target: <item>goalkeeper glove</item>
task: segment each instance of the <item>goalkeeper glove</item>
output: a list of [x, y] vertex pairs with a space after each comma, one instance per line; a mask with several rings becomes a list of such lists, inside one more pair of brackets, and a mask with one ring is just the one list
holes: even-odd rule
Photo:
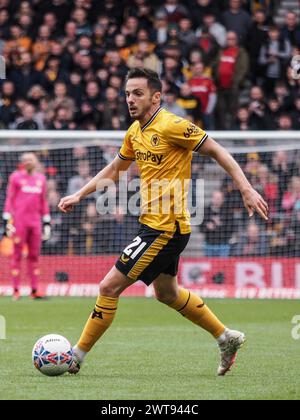
[[51, 219], [50, 215], [47, 215], [43, 217], [43, 231], [42, 240], [44, 241], [48, 241], [51, 237]]
[[12, 223], [10, 223], [11, 217], [12, 216], [8, 213], [4, 213], [3, 216], [3, 235], [9, 238], [11, 238], [16, 231], [16, 230]]

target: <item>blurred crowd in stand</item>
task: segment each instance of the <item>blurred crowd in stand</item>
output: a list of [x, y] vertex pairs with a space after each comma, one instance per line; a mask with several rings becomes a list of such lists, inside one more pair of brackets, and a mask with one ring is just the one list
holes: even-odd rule
[[284, 25], [276, 26], [274, 19], [279, 2], [268, 0], [254, 1], [232, 0], [152, 0], [108, 0], [104, 1], [88, 0], [44, 0], [18, 1], [0, 0], [0, 54], [6, 59], [7, 79], [0, 84], [0, 128], [65, 130], [84, 129], [126, 129], [130, 122], [122, 90], [125, 75], [130, 67], [147, 67], [157, 71], [164, 81], [163, 105], [207, 129], [272, 129], [284, 124], [283, 120], [289, 113], [291, 128], [299, 128], [300, 81], [293, 78], [293, 70], [290, 65], [291, 57], [300, 55], [300, 28], [297, 14], [292, 10], [286, 13]]
[[[157, 71], [163, 80], [163, 106], [173, 112], [192, 121], [207, 130], [296, 130], [300, 128], [300, 78], [295, 77], [295, 70], [291, 65], [291, 58], [300, 55], [300, 27], [297, 13], [293, 9], [287, 12], [281, 25], [277, 26], [275, 17], [280, 1], [208, 0], [105, 0], [44, 0], [18, 1], [0, 0], [0, 55], [5, 57], [7, 78], [0, 81], [0, 129], [37, 130], [126, 130], [130, 124], [123, 88], [126, 72], [133, 67], [147, 67]], [[204, 254], [208, 256], [300, 255], [300, 236], [298, 232], [300, 220], [300, 190], [299, 157], [297, 153], [278, 152], [265, 154], [253, 153], [236, 157], [254, 185], [270, 203], [271, 215], [269, 223], [263, 227], [256, 218], [249, 225], [239, 193], [229, 179], [224, 178], [218, 191], [214, 192], [206, 209], [204, 222], [200, 229], [205, 236]], [[53, 238], [44, 245], [43, 252], [50, 254], [84, 254], [118, 253], [130, 238], [137, 225], [136, 216], [124, 214], [123, 204], [116, 203], [114, 215], [100, 216], [97, 211], [95, 198], [85, 201], [67, 221], [57, 212], [57, 204], [62, 196], [76, 191], [113, 157], [117, 150], [115, 147], [86, 147], [78, 145], [72, 149], [38, 152], [42, 167], [48, 179], [48, 197], [52, 212]], [[0, 186], [0, 206], [2, 210], [8, 176], [17, 166], [18, 153], [1, 153]], [[129, 176], [135, 178], [138, 174], [133, 166]], [[196, 158], [195, 169], [203, 164]]]

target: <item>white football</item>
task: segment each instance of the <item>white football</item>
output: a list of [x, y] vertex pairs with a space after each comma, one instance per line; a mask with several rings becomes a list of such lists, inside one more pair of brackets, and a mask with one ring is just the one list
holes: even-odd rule
[[32, 360], [35, 367], [42, 373], [48, 376], [58, 376], [63, 374], [68, 371], [69, 368], [73, 361], [73, 352], [72, 347], [69, 341], [64, 337], [60, 335], [54, 334], [49, 334], [39, 339], [36, 343], [33, 348], [32, 355]]

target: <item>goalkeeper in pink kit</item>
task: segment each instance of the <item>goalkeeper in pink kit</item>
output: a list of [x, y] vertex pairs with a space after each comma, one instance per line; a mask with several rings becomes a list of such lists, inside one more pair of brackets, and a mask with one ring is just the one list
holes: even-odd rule
[[13, 296], [14, 300], [18, 300], [20, 296], [19, 290], [20, 286], [20, 273], [22, 254], [25, 244], [28, 248], [27, 265], [31, 283], [31, 298], [40, 300], [42, 296], [38, 294], [38, 280], [39, 274], [38, 263], [42, 240], [49, 240], [51, 232], [50, 223], [51, 222], [49, 209], [46, 197], [46, 179], [44, 175], [37, 172], [38, 160], [34, 153], [24, 153], [21, 158], [21, 162], [24, 169], [16, 171], [10, 176], [7, 191], [7, 195], [3, 213], [4, 233], [7, 236], [12, 237], [14, 244], [14, 250], [11, 263], [11, 268], [12, 280], [14, 291]]

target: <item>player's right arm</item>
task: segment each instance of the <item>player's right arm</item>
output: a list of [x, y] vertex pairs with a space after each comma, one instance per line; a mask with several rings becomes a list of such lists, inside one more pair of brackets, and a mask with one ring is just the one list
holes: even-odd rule
[[113, 161], [104, 168], [91, 180], [81, 189], [79, 191], [72, 195], [62, 198], [58, 206], [63, 213], [67, 213], [72, 211], [73, 207], [90, 194], [94, 192], [103, 188], [108, 185], [107, 180], [117, 182], [120, 176], [120, 173], [127, 171], [133, 160], [134, 159], [126, 159], [117, 155]]

